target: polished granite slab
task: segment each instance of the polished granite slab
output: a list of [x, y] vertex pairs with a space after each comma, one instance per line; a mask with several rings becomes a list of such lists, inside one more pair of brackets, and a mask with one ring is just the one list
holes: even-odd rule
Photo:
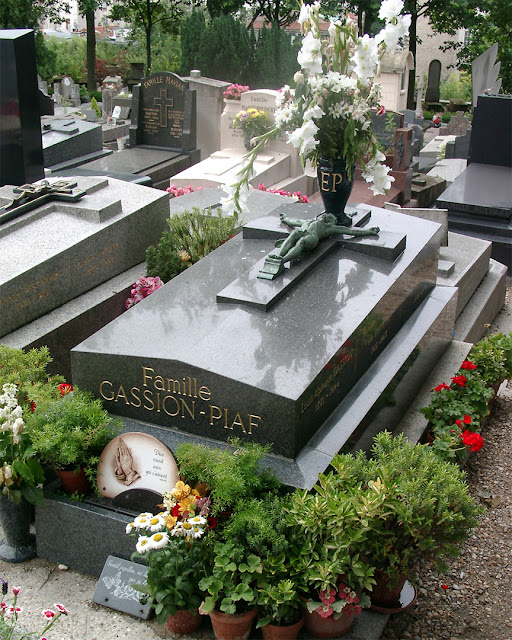
[[268, 311], [215, 301], [218, 293], [272, 250], [274, 241], [235, 237], [72, 350], [73, 383], [103, 397], [107, 410], [122, 416], [222, 442], [232, 435], [272, 445], [275, 454], [294, 459], [359, 379], [428, 296], [435, 285], [441, 226], [434, 223], [371, 207], [371, 223], [390, 233], [407, 234], [406, 248], [394, 262], [348, 251], [332, 251], [287, 295]]

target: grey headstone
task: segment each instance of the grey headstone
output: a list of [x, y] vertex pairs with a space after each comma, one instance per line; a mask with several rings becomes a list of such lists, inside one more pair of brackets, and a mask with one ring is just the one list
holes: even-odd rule
[[98, 581], [93, 597], [93, 602], [137, 617], [146, 620], [151, 615], [151, 607], [149, 603], [141, 603], [141, 599], [144, 599], [144, 594], [134, 589], [133, 584], [146, 585], [148, 567], [137, 563], [109, 555], [106, 561]]
[[446, 149], [445, 158], [450, 159], [467, 159], [469, 155], [469, 151], [471, 142], [471, 129], [468, 129], [464, 135], [458, 135], [454, 141], [447, 142]]
[[[305, 279], [267, 313], [216, 301], [217, 294], [274, 249], [272, 239], [244, 239], [238, 234], [72, 351], [73, 382], [98, 394], [100, 383], [107, 408], [116, 413], [219, 442], [237, 434], [249, 441], [272, 443], [274, 454], [294, 459], [353, 386], [366, 368], [375, 360], [431, 288], [437, 274], [437, 254], [441, 233], [440, 225], [373, 208], [371, 223], [386, 232], [401, 234], [407, 228], [407, 245], [395, 263], [345, 249], [331, 252]], [[142, 389], [148, 391], [146, 400], [140, 405], [134, 397]], [[119, 386], [128, 391], [128, 404], [120, 401]], [[163, 392], [155, 389], [160, 377], [167, 381]], [[309, 205], [297, 205], [297, 217], [302, 217], [301, 210]], [[137, 343], [129, 339], [136, 325]], [[311, 218], [311, 204], [305, 213]], [[319, 321], [327, 332], [319, 331]], [[143, 329], [150, 320], [151, 330]], [[189, 314], [192, 302], [196, 312]], [[314, 308], [314, 314], [301, 311]], [[315, 213], [323, 211], [318, 204]]]
[[438, 103], [440, 99], [440, 89], [441, 67], [441, 63], [438, 59], [430, 61], [428, 76], [428, 82], [425, 95], [425, 103]]
[[112, 116], [113, 109], [114, 107], [113, 102], [113, 98], [117, 95], [118, 91], [117, 89], [112, 89], [108, 88], [102, 90], [102, 115], [104, 119], [106, 119]]
[[129, 118], [131, 109], [130, 107], [125, 107], [121, 106], [120, 109], [120, 115], [119, 117], [124, 120]]
[[471, 122], [467, 116], [462, 112], [456, 112], [453, 116], [452, 114], [450, 121], [445, 128], [444, 132], [448, 135], [453, 135], [460, 136], [465, 134], [471, 127]]
[[196, 98], [195, 91], [191, 91], [188, 87], [188, 83], [175, 74], [167, 72], [160, 72], [147, 77], [133, 89], [132, 124], [130, 128], [130, 142], [131, 146], [142, 145], [148, 145], [162, 147], [183, 151], [191, 151], [196, 148]]
[[69, 76], [65, 76], [61, 81], [60, 86], [61, 94], [64, 99], [70, 99], [71, 97], [74, 84], [75, 84], [73, 78]]
[[498, 78], [501, 62], [496, 63], [496, 59], [498, 51], [498, 43], [495, 43], [485, 52], [472, 61], [472, 86], [473, 106], [477, 106], [478, 95], [488, 91], [492, 94], [498, 94], [502, 84], [502, 80]]

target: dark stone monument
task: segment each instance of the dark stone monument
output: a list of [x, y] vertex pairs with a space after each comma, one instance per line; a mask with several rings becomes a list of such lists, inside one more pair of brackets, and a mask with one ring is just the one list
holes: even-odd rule
[[437, 59], [431, 61], [429, 65], [428, 80], [425, 96], [425, 103], [439, 103], [440, 97], [440, 88], [441, 66], [441, 62]]
[[130, 129], [130, 142], [132, 146], [145, 145], [168, 148], [185, 152], [194, 150], [196, 146], [196, 110], [195, 91], [189, 91], [188, 84], [175, 74], [167, 72], [160, 72], [145, 78], [141, 83], [133, 88], [133, 99], [132, 122]]
[[464, 135], [459, 135], [452, 141], [447, 142], [446, 146], [445, 159], [454, 159], [456, 158], [467, 159], [469, 155], [469, 151], [471, 142], [471, 129], [468, 129]]
[[44, 170], [40, 123], [39, 93], [36, 69], [35, 48], [33, 31], [24, 29], [0, 31], [0, 58], [2, 67], [0, 89], [0, 185], [19, 185], [35, 181], [44, 177]]
[[101, 124], [97, 124], [78, 119], [70, 118], [66, 119], [55, 117], [42, 117], [42, 136], [44, 160], [45, 167], [63, 169], [80, 166], [95, 159], [112, 154], [111, 150], [103, 149], [102, 128]]
[[471, 146], [468, 159], [468, 167], [456, 179], [437, 199], [437, 207], [449, 209], [449, 229], [493, 242], [491, 257], [507, 266], [511, 275], [512, 271], [512, 96], [494, 96], [480, 95], [478, 99], [478, 105], [475, 110], [471, 135]]
[[377, 115], [377, 111], [371, 111], [371, 127], [374, 134], [379, 142], [385, 150], [388, 150], [391, 155], [393, 154], [395, 139], [395, 133], [396, 129], [403, 127], [404, 119], [404, 114], [391, 111], [386, 112], [382, 115]]

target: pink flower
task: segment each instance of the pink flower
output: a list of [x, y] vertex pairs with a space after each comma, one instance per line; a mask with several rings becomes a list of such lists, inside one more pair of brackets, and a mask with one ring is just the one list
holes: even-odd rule
[[50, 609], [47, 609], [42, 611], [42, 615], [48, 620], [50, 620], [54, 618], [56, 614], [55, 613], [54, 611]]
[[54, 603], [54, 606], [61, 614], [68, 615], [69, 613], [65, 606], [59, 603]]
[[18, 595], [21, 589], [20, 587], [13, 587], [12, 590], [13, 594], [16, 596]]
[[379, 116], [383, 115], [385, 112], [385, 108], [382, 104], [377, 110], [377, 111], [376, 115]]
[[321, 601], [326, 605], [328, 605], [334, 602], [335, 601], [336, 591], [334, 588], [331, 588], [329, 594], [330, 595], [327, 595], [327, 591], [325, 590], [319, 592], [319, 596]]
[[331, 606], [329, 604], [325, 604], [327, 605], [320, 606], [315, 610], [322, 618], [326, 618], [331, 616], [333, 614], [333, 610]]

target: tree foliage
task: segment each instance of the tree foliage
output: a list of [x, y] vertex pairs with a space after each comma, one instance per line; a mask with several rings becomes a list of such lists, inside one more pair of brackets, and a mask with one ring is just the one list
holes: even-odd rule
[[183, 9], [186, 3], [178, 0], [113, 0], [113, 5], [111, 10], [110, 17], [115, 20], [124, 20], [130, 23], [134, 26], [142, 29], [145, 39], [147, 73], [151, 74], [152, 56], [152, 38], [154, 34], [154, 29], [158, 25], [165, 31], [169, 33], [176, 33], [179, 27], [179, 22], [183, 13]]
[[257, 18], [264, 18], [268, 23], [277, 25], [283, 27], [292, 23], [296, 18], [298, 14], [298, 3], [294, 0], [207, 0], [207, 8], [210, 15], [213, 18], [223, 15], [227, 15], [235, 13], [243, 8], [245, 9], [249, 16], [250, 26], [252, 26]]
[[297, 56], [297, 46], [292, 44], [290, 36], [283, 30], [274, 25], [270, 29], [262, 28], [257, 39], [253, 29], [247, 30], [245, 23], [229, 15], [222, 14], [207, 23], [201, 11], [194, 11], [183, 23], [181, 33], [182, 59], [181, 72], [185, 75], [189, 74], [191, 69], [200, 69], [203, 76], [250, 85], [252, 89], [257, 88], [271, 88], [278, 89], [286, 83], [290, 83], [294, 73], [298, 69]]
[[500, 75], [503, 81], [502, 86], [502, 92], [512, 93], [512, 41], [510, 37], [512, 21], [512, 2], [496, 2], [492, 0], [480, 0], [478, 9], [470, 9], [465, 20], [467, 27], [470, 31], [469, 38], [465, 43], [454, 42], [445, 44], [444, 50], [451, 49], [455, 50], [457, 54], [457, 67], [462, 70], [471, 72], [471, 62], [495, 43], [498, 42], [498, 53], [497, 60], [501, 62]]

